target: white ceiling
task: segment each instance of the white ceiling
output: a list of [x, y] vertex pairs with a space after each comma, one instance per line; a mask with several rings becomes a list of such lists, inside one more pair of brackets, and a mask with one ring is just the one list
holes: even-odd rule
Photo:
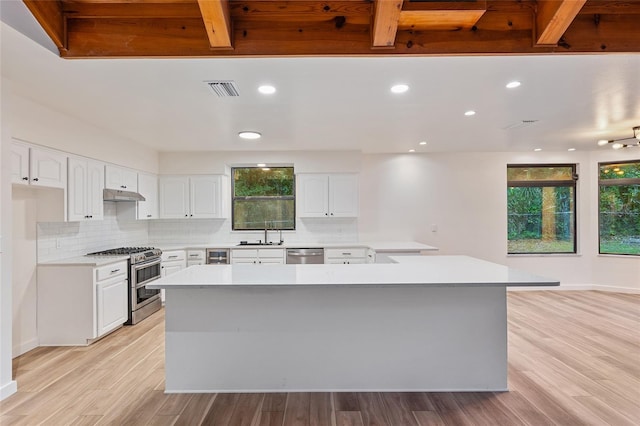
[[[595, 146], [598, 139], [632, 137], [632, 127], [640, 124], [640, 55], [468, 57], [295, 58], [64, 60], [2, 23], [1, 75], [11, 80], [13, 91], [125, 138], [165, 151], [204, 150], [358, 150], [365, 152], [406, 152], [413, 147], [418, 152], [461, 151], [528, 151], [539, 147], [546, 151], [610, 149]], [[241, 93], [239, 98], [218, 98], [203, 81], [234, 79]], [[242, 130], [255, 130], [264, 134], [258, 143], [241, 141], [236, 134]], [[277, 93], [268, 97], [257, 92], [257, 87], [265, 82], [276, 86]], [[389, 87], [401, 81], [411, 87], [406, 94], [393, 95]], [[504, 130], [524, 120], [540, 120], [534, 124]], [[521, 88], [507, 89], [504, 85], [514, 79], [522, 82]], [[478, 114], [466, 118], [464, 112], [471, 109]]]

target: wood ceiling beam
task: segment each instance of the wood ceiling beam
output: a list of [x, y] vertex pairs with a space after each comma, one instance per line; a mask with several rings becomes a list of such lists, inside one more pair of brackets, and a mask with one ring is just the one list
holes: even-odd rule
[[100, 18], [105, 19], [120, 18], [197, 18], [202, 16], [197, 2], [185, 3], [94, 3], [72, 1], [66, 1], [62, 3], [62, 9], [64, 16], [71, 18]]
[[61, 55], [68, 58], [125, 57], [230, 57], [255, 56], [390, 55], [499, 55], [518, 54], [628, 52], [640, 53], [640, 28], [637, 15], [603, 15], [596, 26], [591, 15], [578, 15], [565, 34], [562, 46], [534, 47], [533, 30], [533, 18], [530, 13], [486, 12], [478, 22], [475, 30], [453, 31], [430, 31], [398, 30], [394, 49], [371, 49], [370, 24], [347, 24], [338, 29], [333, 21], [301, 22], [285, 22], [242, 20], [235, 21], [233, 30], [234, 50], [212, 50], [209, 46], [207, 35], [201, 19], [148, 19], [138, 20], [116, 19], [67, 19], [69, 49]]
[[67, 49], [65, 21], [62, 11], [62, 2], [58, 0], [54, 1], [46, 1], [24, 0], [24, 3], [54, 43], [61, 53]]
[[587, 0], [538, 0], [537, 4], [536, 23], [536, 40], [535, 44], [538, 46], [555, 46], [566, 31]]
[[401, 9], [402, 11], [403, 0], [375, 0], [372, 30], [372, 47], [394, 47]]
[[228, 0], [198, 0], [198, 4], [201, 11], [210, 46], [213, 48], [232, 48], [231, 35], [231, 21]]

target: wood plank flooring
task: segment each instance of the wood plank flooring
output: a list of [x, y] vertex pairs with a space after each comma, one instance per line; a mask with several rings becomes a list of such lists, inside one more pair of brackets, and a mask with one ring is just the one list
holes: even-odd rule
[[88, 347], [40, 347], [14, 360], [14, 376], [18, 382], [18, 392], [0, 403], [0, 425], [188, 425], [305, 426], [501, 425], [640, 425], [640, 295], [616, 294], [590, 291], [574, 292], [513, 292], [508, 295], [509, 340], [509, 393], [338, 393], [164, 394], [164, 315], [163, 310], [135, 326], [123, 328]]

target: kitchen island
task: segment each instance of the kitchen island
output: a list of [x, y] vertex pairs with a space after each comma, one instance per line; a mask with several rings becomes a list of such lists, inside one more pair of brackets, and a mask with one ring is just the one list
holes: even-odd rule
[[154, 282], [147, 287], [166, 289], [166, 393], [304, 391], [501, 391], [507, 389], [507, 327], [506, 286], [557, 286], [560, 282], [466, 256], [406, 256], [395, 258], [395, 264], [338, 265], [292, 265], [258, 266], [254, 265], [194, 266]]

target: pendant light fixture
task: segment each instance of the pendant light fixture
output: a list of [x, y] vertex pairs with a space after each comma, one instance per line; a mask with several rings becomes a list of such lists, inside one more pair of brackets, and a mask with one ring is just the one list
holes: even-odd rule
[[[632, 128], [633, 132], [633, 137], [622, 138], [618, 139], [608, 140], [602, 140], [598, 141], [598, 146], [603, 146], [611, 144], [613, 149], [619, 149], [633, 147], [640, 147], [640, 126], [636, 126]], [[628, 143], [623, 143], [620, 141], [626, 141], [629, 140], [635, 140], [634, 142]]]

